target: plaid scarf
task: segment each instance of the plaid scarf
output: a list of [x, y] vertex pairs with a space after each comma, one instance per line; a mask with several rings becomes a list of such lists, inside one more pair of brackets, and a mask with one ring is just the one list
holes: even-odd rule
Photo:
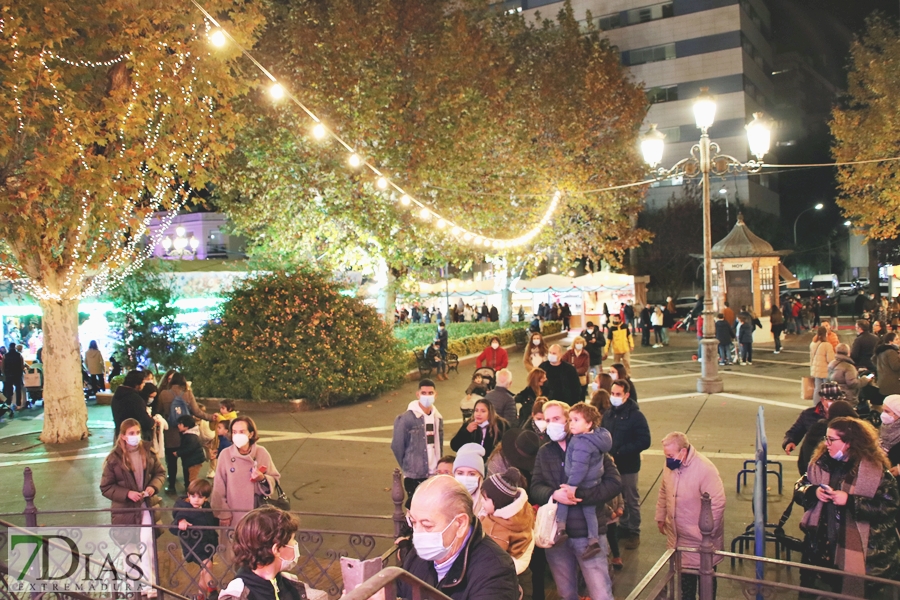
[[[835, 551], [835, 568], [849, 573], [866, 574], [865, 558], [869, 540], [870, 526], [868, 522], [856, 521], [849, 510], [844, 510], [844, 535], [843, 544], [838, 546]], [[882, 466], [871, 461], [863, 460], [859, 465], [855, 479], [845, 478], [840, 489], [850, 495], [873, 498], [879, 486], [884, 472]], [[808, 467], [807, 477], [812, 484], [829, 484], [830, 474], [821, 464], [828, 459], [824, 456]], [[801, 522], [804, 529], [827, 526], [821, 520], [824, 504], [819, 500], [816, 506], [806, 512]], [[845, 576], [841, 593], [857, 597], [863, 597], [865, 587], [864, 580]]]

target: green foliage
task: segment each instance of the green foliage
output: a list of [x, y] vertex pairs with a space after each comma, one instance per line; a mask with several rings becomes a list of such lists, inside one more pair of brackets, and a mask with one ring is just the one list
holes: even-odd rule
[[[897, 156], [900, 145], [900, 69], [896, 68], [900, 60], [900, 40], [896, 26], [881, 17], [869, 19], [867, 32], [852, 44], [851, 51], [847, 98], [842, 106], [834, 110], [830, 129], [835, 141], [832, 150], [835, 160], [844, 162]], [[874, 162], [866, 164], [839, 167], [837, 179], [841, 194], [837, 201], [846, 218], [850, 219], [855, 229], [865, 232], [868, 239], [886, 240], [896, 238], [900, 232], [900, 184], [897, 177], [895, 163]]]
[[114, 346], [114, 351], [122, 360], [125, 367], [131, 369], [140, 364], [149, 362], [157, 373], [173, 368], [182, 368], [187, 352], [186, 340], [182, 325], [176, 321], [179, 311], [174, 305], [176, 298], [175, 291], [159, 270], [167, 265], [154, 266], [147, 263], [124, 280], [120, 286], [107, 295], [118, 310], [107, 314]]
[[194, 391], [201, 396], [225, 397], [269, 401], [285, 401], [302, 397], [317, 407], [353, 402], [397, 387], [404, 379], [406, 360], [400, 344], [374, 310], [358, 299], [344, 296], [325, 274], [305, 269], [293, 273], [279, 272], [260, 274], [242, 282], [227, 296], [218, 319], [205, 328], [187, 365]]
[[[393, 332], [395, 337], [403, 341], [406, 349], [422, 349], [433, 341], [437, 334], [437, 324], [409, 324], [395, 326]], [[500, 324], [496, 322], [468, 322], [466, 323], [447, 323], [448, 336], [451, 341], [472, 335], [493, 332], [500, 328]]]
[[118, 375], [109, 379], [109, 392], [114, 393], [118, 387], [124, 383], [125, 375]]

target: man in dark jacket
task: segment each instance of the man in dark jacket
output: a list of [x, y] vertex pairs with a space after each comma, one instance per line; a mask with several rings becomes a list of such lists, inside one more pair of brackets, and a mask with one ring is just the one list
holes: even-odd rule
[[580, 565], [590, 596], [595, 600], [613, 600], [613, 595], [607, 560], [609, 547], [606, 537], [606, 521], [604, 505], [615, 497], [622, 491], [621, 479], [615, 463], [608, 454], [604, 454], [604, 471], [599, 485], [588, 488], [576, 488], [574, 503], [568, 499], [567, 477], [564, 468], [566, 449], [569, 438], [567, 430], [568, 415], [567, 408], [559, 403], [551, 401], [544, 405], [544, 413], [551, 441], [540, 448], [535, 461], [529, 498], [531, 503], [544, 505], [553, 497], [557, 502], [569, 505], [592, 506], [597, 507], [601, 549], [600, 554], [584, 560], [582, 555], [589, 542], [583, 511], [569, 511], [566, 522], [567, 539], [561, 540], [546, 550], [546, 557], [560, 596], [564, 600], [578, 598], [578, 575], [576, 565]]
[[[810, 428], [821, 419], [827, 418], [828, 410], [835, 398], [830, 397], [824, 397], [820, 395], [820, 400], [815, 406], [803, 410], [794, 423], [786, 432], [783, 440], [782, 447], [788, 455], [799, 445]], [[823, 386], [830, 382], [824, 382]]]
[[512, 382], [512, 372], [505, 368], [498, 371], [496, 377], [496, 387], [485, 395], [485, 399], [491, 402], [497, 415], [502, 417], [508, 421], [511, 428], [518, 427], [518, 420], [515, 397], [509, 389]]
[[543, 362], [540, 366], [546, 373], [547, 381], [542, 387], [544, 394], [550, 399], [565, 402], [571, 406], [585, 399], [576, 369], [570, 363], [562, 361], [562, 347], [556, 343], [549, 347], [548, 360]]
[[858, 320], [856, 324], [857, 337], [854, 341], [851, 350], [850, 357], [858, 368], [865, 368], [872, 372], [875, 372], [875, 366], [873, 362], [873, 357], [875, 349], [879, 342], [878, 337], [871, 333], [871, 326], [869, 322], [864, 320]]
[[641, 466], [641, 452], [649, 448], [651, 444], [650, 430], [646, 418], [629, 395], [630, 387], [628, 381], [619, 379], [612, 384], [610, 396], [611, 408], [604, 413], [601, 425], [611, 433], [613, 441], [611, 453], [621, 475], [624, 510], [619, 526], [620, 539], [625, 538], [625, 547], [631, 549], [640, 544], [640, 527], [641, 523], [640, 498], [638, 491], [638, 477]]
[[155, 421], [148, 415], [146, 402], [138, 393], [143, 386], [145, 373], [140, 370], [132, 370], [127, 373], [123, 382], [116, 390], [111, 401], [111, 409], [117, 435], [119, 431], [121, 423], [127, 419], [132, 418], [141, 423], [142, 437], [146, 440], [150, 440]]
[[731, 363], [731, 353], [732, 345], [735, 335], [731, 325], [730, 325], [725, 317], [724, 313], [719, 313], [716, 318], [715, 325], [715, 335], [718, 343], [719, 365], [723, 366]]
[[884, 335], [882, 344], [876, 347], [873, 359], [876, 365], [877, 377], [876, 381], [881, 398], [890, 395], [900, 394], [900, 339], [895, 332], [890, 332]]
[[[404, 558], [403, 569], [455, 600], [519, 600], [519, 589], [515, 566], [509, 554], [483, 533], [480, 522], [474, 515], [472, 498], [463, 485], [450, 476], [436, 476], [424, 482], [416, 489], [408, 515], [409, 523], [413, 530], [413, 549]], [[398, 585], [398, 597], [409, 600], [413, 599], [413, 591], [409, 585], [401, 581]]]
[[644, 347], [650, 347], [651, 317], [651, 305], [645, 305], [640, 313], [640, 326], [642, 335], [641, 346]]
[[602, 332], [591, 320], [586, 323], [586, 328], [582, 331], [581, 336], [585, 339], [586, 345], [586, 350], [590, 358], [591, 373], [596, 375], [597, 371], [602, 368], [602, 356], [606, 345], [606, 341]]
[[23, 404], [24, 370], [24, 360], [22, 356], [17, 350], [15, 343], [10, 343], [8, 351], [3, 358], [4, 394], [9, 404], [13, 405], [13, 393], [15, 393], [15, 409], [21, 409], [25, 406]]

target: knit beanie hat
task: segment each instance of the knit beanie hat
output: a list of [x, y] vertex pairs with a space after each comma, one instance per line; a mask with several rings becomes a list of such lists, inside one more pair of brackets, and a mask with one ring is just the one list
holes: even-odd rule
[[515, 500], [522, 477], [520, 472], [516, 467], [511, 467], [504, 473], [497, 473], [487, 478], [482, 484], [482, 493], [488, 498], [492, 500], [495, 510], [504, 508], [509, 505]]
[[892, 394], [887, 396], [884, 400], [883, 405], [891, 409], [895, 414], [900, 414], [900, 395], [896, 394]]
[[844, 394], [839, 385], [833, 381], [826, 381], [820, 384], [819, 397], [830, 400], [840, 400], [845, 398]]
[[461, 467], [471, 468], [479, 472], [483, 478], [485, 471], [484, 456], [485, 452], [484, 448], [479, 444], [475, 443], [466, 443], [459, 450], [453, 465], [454, 472]]

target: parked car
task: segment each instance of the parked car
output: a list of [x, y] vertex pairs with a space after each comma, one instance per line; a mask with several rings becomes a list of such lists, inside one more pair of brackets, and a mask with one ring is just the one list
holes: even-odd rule
[[679, 297], [675, 299], [676, 312], [678, 317], [683, 317], [690, 313], [696, 304], [697, 300], [693, 295], [689, 297]]
[[843, 296], [851, 296], [856, 295], [858, 289], [854, 282], [846, 281], [842, 282], [839, 282], [838, 295]]

